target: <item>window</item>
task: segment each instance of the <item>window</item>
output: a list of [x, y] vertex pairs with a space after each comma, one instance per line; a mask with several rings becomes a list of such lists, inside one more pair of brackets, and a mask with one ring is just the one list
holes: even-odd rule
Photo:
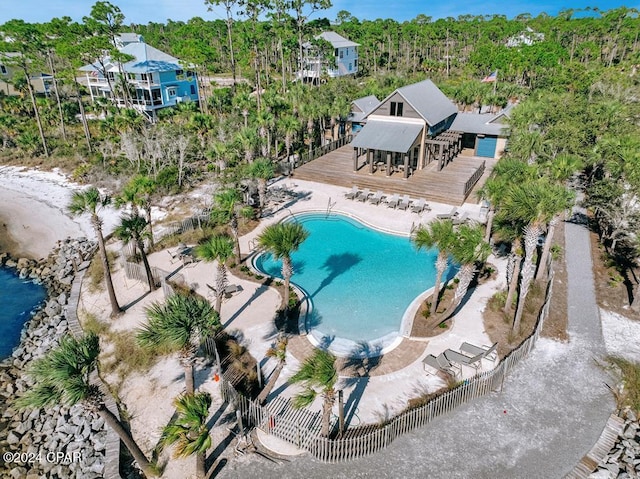
[[344, 51], [342, 50], [340, 50], [339, 53], [339, 58], [342, 59], [344, 55]]
[[358, 64], [358, 59], [354, 59], [354, 68], [356, 68], [357, 70]]
[[4, 65], [0, 65], [0, 72], [3, 74], [7, 74], [7, 70], [5, 66]]
[[191, 84], [193, 85], [190, 85], [190, 91], [191, 95], [195, 95], [196, 94], [196, 90], [195, 85]]
[[167, 94], [169, 98], [175, 97], [177, 93], [177, 88], [175, 87], [168, 87], [167, 90]]
[[401, 102], [391, 102], [390, 115], [393, 116], [399, 116], [399, 117], [403, 116], [403, 103]]
[[149, 80], [149, 75], [145, 73], [142, 73], [141, 76], [141, 80], [146, 82], [147, 81]]
[[348, 70], [351, 71], [353, 70], [353, 66], [352, 63], [349, 63]]
[[338, 57], [339, 53], [339, 51], [336, 47], [334, 54], [334, 56]]
[[179, 69], [177, 70], [176, 71], [176, 75], [178, 76], [183, 74], [184, 73], [183, 70]]

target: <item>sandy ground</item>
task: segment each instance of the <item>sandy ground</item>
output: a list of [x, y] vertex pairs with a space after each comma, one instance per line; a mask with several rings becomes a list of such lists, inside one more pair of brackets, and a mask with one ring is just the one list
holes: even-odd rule
[[[86, 235], [93, 237], [87, 218], [70, 220], [63, 212], [71, 193], [78, 186], [68, 183], [61, 175], [30, 172], [5, 167], [0, 169], [0, 211], [12, 237], [37, 256], [44, 256], [56, 240], [69, 236]], [[432, 204], [432, 212], [419, 214], [397, 211], [343, 199], [345, 189], [328, 185], [280, 180], [272, 188], [284, 187], [297, 193], [297, 199], [273, 207], [271, 215], [267, 216], [258, 229], [240, 240], [243, 253], [251, 250], [262, 228], [292, 213], [308, 210], [325, 211], [329, 209], [355, 215], [374, 226], [406, 234], [419, 223], [428, 221], [438, 213], [448, 212], [451, 206]], [[184, 389], [183, 370], [174, 356], [160, 360], [147, 374], [134, 374], [127, 378], [118, 393], [131, 416], [132, 431], [145, 452], [150, 452], [156, 444], [161, 428], [173, 414], [172, 399]], [[345, 399], [353, 410], [354, 423], [375, 422], [402, 409], [410, 397], [436, 389], [440, 384], [436, 378], [424, 373], [420, 359], [397, 373], [369, 379], [366, 383], [341, 380], [340, 386], [345, 389]], [[274, 332], [269, 320], [281, 300], [275, 290], [259, 288], [254, 283], [231, 278], [231, 282], [241, 284], [244, 289], [222, 305], [222, 321], [232, 334], [235, 330], [268, 375], [274, 367], [273, 361], [266, 361], [264, 355], [272, 340]], [[482, 312], [487, 300], [495, 289], [504, 286], [504, 265], [496, 258], [489, 259], [500, 270], [496, 280], [482, 285], [476, 290], [457, 317], [452, 328], [440, 336], [430, 339], [425, 353], [438, 354], [448, 347], [457, 349], [463, 340], [485, 344], [489, 341], [482, 325]], [[111, 322], [113, 329], [134, 332], [144, 321], [144, 309], [150, 302], [163, 300], [161, 290], [147, 295], [144, 284], [125, 278], [121, 267], [114, 270], [114, 282], [120, 303], [127, 308], [127, 313]], [[215, 264], [202, 262], [186, 265], [173, 261], [165, 250], [150, 256], [151, 264], [177, 275], [205, 296], [209, 293], [206, 284], [214, 281]], [[632, 337], [625, 321], [602, 314], [605, 335], [614, 338], [606, 344], [621, 350], [627, 348], [623, 338]], [[81, 311], [90, 312], [107, 322], [109, 309], [106, 295], [99, 293], [90, 294], [84, 287], [80, 307]], [[207, 365], [202, 365], [198, 374], [197, 385], [213, 394], [212, 417], [226, 417], [219, 409], [221, 401]], [[298, 361], [289, 354], [286, 366], [274, 391], [285, 396], [293, 395], [298, 391], [287, 385], [286, 380], [299, 366]], [[192, 468], [192, 460], [170, 460], [163, 478], [186, 478]], [[213, 443], [218, 444], [228, 437], [227, 424], [218, 421], [213, 430]], [[479, 206], [466, 204], [460, 209], [479, 219]], [[118, 214], [110, 210], [105, 216], [108, 230], [115, 222]], [[165, 452], [163, 460], [168, 461], [169, 452]], [[319, 401], [313, 407], [320, 409]], [[466, 376], [474, 371], [465, 371]]]
[[[70, 237], [86, 236], [92, 239], [94, 235], [88, 217], [71, 218], [66, 212], [66, 208], [70, 201], [72, 193], [81, 187], [71, 182], [63, 175], [58, 172], [44, 172], [4, 166], [0, 169], [0, 252], [10, 252], [14, 257], [23, 256], [36, 258], [46, 257], [58, 240]], [[101, 213], [105, 220], [105, 232], [111, 231], [117, 219], [115, 210], [108, 210]]]

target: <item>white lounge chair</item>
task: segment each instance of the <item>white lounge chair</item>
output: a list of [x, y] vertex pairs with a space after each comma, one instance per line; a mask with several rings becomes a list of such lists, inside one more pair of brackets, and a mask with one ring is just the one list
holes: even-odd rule
[[405, 210], [408, 208], [411, 201], [408, 195], [404, 195], [401, 201], [398, 205], [398, 209]]
[[350, 199], [355, 199], [358, 194], [359, 194], [359, 190], [356, 186], [352, 186], [352, 187], [351, 191], [350, 191], [345, 194], [345, 198]]
[[[436, 372], [440, 371], [450, 375], [454, 377], [458, 377], [462, 371], [460, 367], [455, 364], [452, 364], [444, 355], [444, 353], [442, 353], [437, 357], [431, 354], [427, 355], [423, 360], [423, 364], [425, 371], [433, 373], [435, 371]], [[431, 372], [427, 367], [432, 368]]]
[[400, 200], [398, 194], [395, 194], [388, 200], [387, 205], [388, 207], [397, 208], [398, 205]]
[[454, 225], [458, 225], [466, 222], [468, 218], [468, 212], [463, 212], [462, 215], [458, 216], [453, 218], [453, 223]]
[[426, 206], [426, 201], [422, 198], [421, 198], [417, 200], [417, 201], [413, 203], [411, 207], [411, 211], [415, 213], [421, 213], [425, 210]]
[[371, 192], [369, 188], [366, 188], [356, 196], [356, 198], [358, 201], [365, 202], [371, 194]]
[[448, 213], [441, 214], [437, 214], [436, 217], [439, 219], [449, 219], [453, 217], [457, 212], [457, 208], [455, 207], [453, 207], [451, 211]]
[[372, 204], [378, 205], [381, 201], [384, 195], [383, 194], [381, 190], [378, 190], [374, 195], [369, 198], [369, 202]]
[[485, 353], [480, 353], [474, 356], [467, 356], [451, 349], [447, 349], [444, 353], [445, 357], [451, 362], [472, 367], [477, 371], [481, 366], [481, 360]]
[[467, 342], [463, 342], [460, 348], [460, 350], [466, 353], [474, 355], [482, 354], [484, 358], [489, 360], [493, 362], [497, 359], [497, 348], [498, 344], [497, 342], [490, 346], [482, 345], [484, 346], [477, 346], [473, 344]]

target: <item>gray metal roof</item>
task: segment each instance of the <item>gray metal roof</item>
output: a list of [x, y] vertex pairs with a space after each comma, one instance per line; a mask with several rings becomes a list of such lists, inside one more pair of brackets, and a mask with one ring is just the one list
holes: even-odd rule
[[353, 122], [362, 122], [366, 116], [370, 112], [380, 105], [380, 101], [377, 97], [373, 95], [369, 95], [369, 96], [357, 99], [351, 103], [361, 111], [351, 111], [349, 116], [349, 120]]
[[396, 92], [403, 96], [405, 99], [430, 126], [433, 126], [457, 112], [457, 108], [438, 88], [431, 80], [425, 80], [420, 82], [396, 89]]
[[367, 123], [351, 142], [351, 146], [404, 153], [409, 150], [422, 130], [424, 126], [416, 123], [405, 123], [393, 121], [374, 120], [370, 119]]
[[[140, 73], [161, 72], [178, 70], [183, 68], [180, 64], [178, 59], [155, 48], [145, 43], [139, 42], [134, 43], [130, 43], [120, 49], [121, 52], [132, 56], [135, 59], [125, 63], [122, 66], [123, 71], [127, 73]], [[97, 63], [86, 65], [80, 68], [81, 71], [99, 71], [100, 68]], [[105, 69], [108, 71], [117, 71], [117, 64], [112, 63], [109, 58], [105, 58], [105, 63], [109, 66]]]
[[359, 46], [359, 44], [351, 41], [332, 31], [326, 31], [328, 32], [323, 32], [314, 38], [322, 38], [327, 41], [331, 43], [334, 48], [354, 47]]
[[506, 132], [502, 131], [505, 129], [506, 125], [499, 123], [489, 123], [501, 114], [488, 114], [465, 113], [458, 113], [449, 129], [453, 131], [460, 131], [465, 133], [478, 134], [501, 136], [506, 136]]

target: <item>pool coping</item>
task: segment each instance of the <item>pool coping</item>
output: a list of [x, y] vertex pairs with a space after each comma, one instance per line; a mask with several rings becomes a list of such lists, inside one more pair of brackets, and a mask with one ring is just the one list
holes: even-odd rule
[[[291, 280], [290, 285], [300, 299], [300, 309], [298, 321], [299, 335], [305, 337], [314, 347], [328, 350], [339, 357], [372, 357], [381, 356], [388, 353], [400, 345], [404, 338], [410, 338], [414, 320], [420, 306], [424, 300], [433, 294], [434, 286], [424, 291], [414, 298], [403, 314], [398, 330], [368, 341], [356, 341], [345, 338], [335, 337], [325, 346], [323, 339], [329, 336], [322, 334], [319, 330], [307, 327], [307, 319], [313, 310], [313, 306], [306, 291]], [[408, 233], [377, 226], [352, 213], [346, 212], [338, 209], [334, 210], [308, 209], [291, 213], [280, 219], [277, 223], [290, 221], [300, 215], [309, 214], [324, 214], [328, 217], [333, 214], [338, 214], [355, 220], [367, 227], [389, 234], [410, 238], [412, 232]], [[271, 276], [257, 269], [254, 262], [263, 252], [256, 250], [251, 254], [249, 266], [255, 273], [268, 276], [279, 282], [283, 279]], [[315, 331], [322, 335], [321, 339], [314, 335]], [[358, 350], [359, 354], [354, 356], [353, 352]], [[366, 351], [373, 351], [371, 354]]]

